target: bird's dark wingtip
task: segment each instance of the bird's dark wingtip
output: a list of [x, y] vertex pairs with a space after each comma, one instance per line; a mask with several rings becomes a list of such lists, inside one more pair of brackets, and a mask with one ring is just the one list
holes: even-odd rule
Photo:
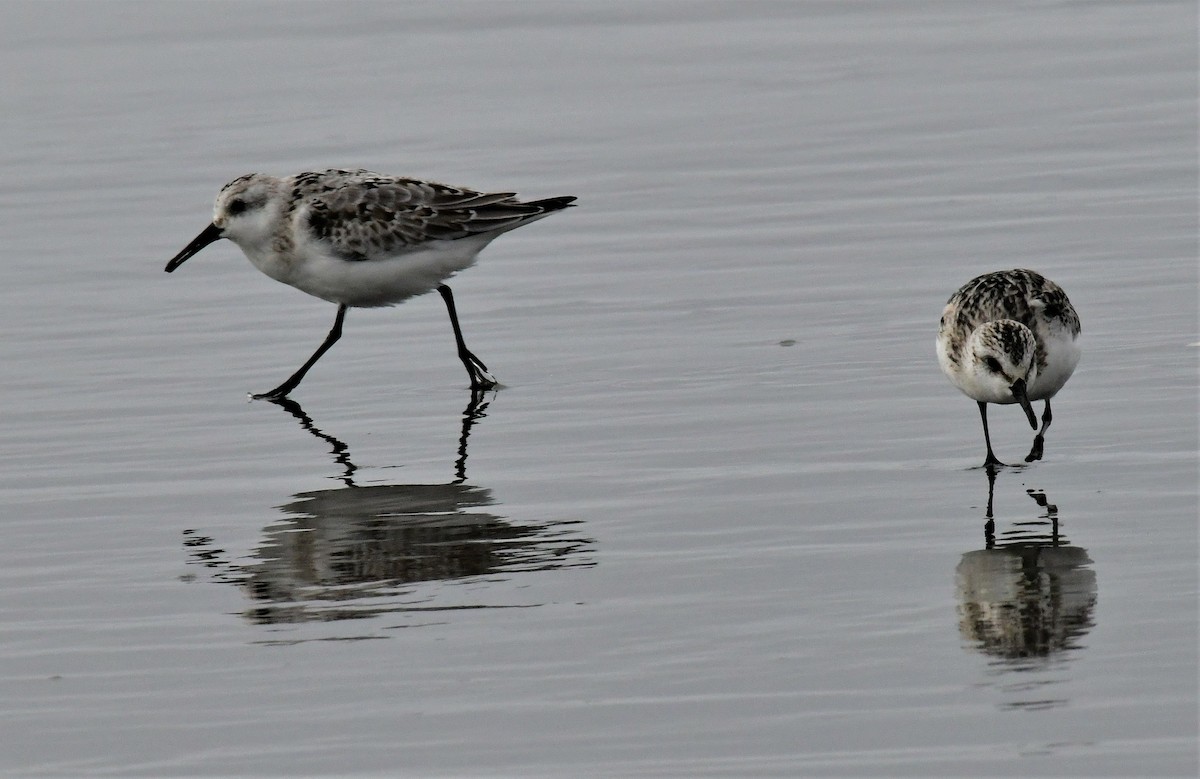
[[539, 208], [544, 212], [550, 212], [563, 209], [569, 207], [577, 200], [577, 196], [560, 196], [530, 202], [525, 205], [535, 206]]

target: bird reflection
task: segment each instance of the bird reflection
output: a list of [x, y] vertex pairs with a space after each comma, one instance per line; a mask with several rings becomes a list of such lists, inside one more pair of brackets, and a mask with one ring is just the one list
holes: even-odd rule
[[467, 442], [473, 425], [484, 416], [488, 405], [481, 392], [475, 392], [463, 414], [453, 479], [447, 483], [358, 486], [355, 479], [357, 469], [344, 442], [321, 430], [296, 401], [286, 398], [272, 401], [293, 416], [305, 431], [329, 445], [343, 487], [300, 493], [280, 508], [285, 517], [264, 528], [264, 540], [249, 562], [229, 562], [212, 540], [188, 531], [186, 540], [192, 563], [210, 568], [215, 578], [239, 585], [256, 603], [244, 615], [256, 623], [271, 624], [363, 618], [387, 613], [494, 607], [454, 600], [453, 606], [433, 603], [436, 593], [420, 583], [447, 582], [473, 577], [594, 565], [588, 556], [592, 541], [577, 534], [578, 521], [559, 521], [534, 524], [509, 522], [486, 509], [494, 503], [490, 490], [466, 483]]
[[[1004, 665], [1020, 669], [1081, 647], [1080, 639], [1091, 630], [1097, 595], [1096, 577], [1086, 550], [1069, 544], [1060, 530], [1058, 509], [1041, 490], [1026, 489], [1026, 493], [1042, 511], [1034, 518], [1015, 522], [997, 538], [993, 513], [996, 470], [988, 467], [988, 497], [983, 549], [964, 553], [956, 570], [960, 633], [980, 650]], [[1060, 702], [1035, 696], [1035, 700], [1021, 702], [1019, 706], [1046, 707]]]

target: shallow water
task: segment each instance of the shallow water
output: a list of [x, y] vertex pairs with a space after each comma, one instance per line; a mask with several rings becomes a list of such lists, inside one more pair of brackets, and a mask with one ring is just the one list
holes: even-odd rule
[[[3, 363], [0, 589], [0, 769], [9, 775], [387, 774], [430, 775], [1194, 775], [1197, 770], [1197, 305], [1196, 12], [1193, 4], [661, 4], [543, 5], [0, 5], [5, 117], [0, 359]], [[468, 342], [505, 386], [473, 399], [436, 295], [387, 310], [349, 312], [345, 335], [284, 406], [245, 399], [285, 378], [323, 338], [335, 309], [260, 276], [229, 243], [213, 246], [168, 277], [161, 266], [203, 227], [218, 187], [250, 169], [281, 174], [330, 165], [363, 166], [537, 197], [574, 193], [581, 206], [501, 238], [453, 285]], [[1067, 289], [1084, 322], [1084, 361], [1058, 399], [1043, 462], [1002, 472], [989, 492], [977, 412], [938, 372], [932, 342], [944, 299], [973, 274], [1016, 265], [1036, 267]], [[1031, 436], [1020, 412], [992, 412], [997, 454], [1018, 461]]]

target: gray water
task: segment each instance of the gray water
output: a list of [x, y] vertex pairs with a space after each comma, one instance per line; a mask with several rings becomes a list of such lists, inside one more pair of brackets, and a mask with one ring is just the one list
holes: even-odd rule
[[[0, 378], [0, 768], [7, 776], [310, 775], [1195, 775], [1197, 768], [1197, 61], [1194, 3], [512, 3], [416, 4], [2, 4]], [[325, 336], [335, 308], [260, 276], [230, 243], [215, 244], [171, 276], [161, 267], [205, 225], [218, 187], [250, 170], [281, 174], [333, 166], [359, 166], [536, 197], [576, 194], [579, 207], [500, 238], [453, 284], [467, 341], [505, 386], [472, 401], [440, 300], [428, 295], [394, 309], [349, 312], [344, 336], [283, 407], [246, 398], [283, 380]], [[978, 272], [1033, 266], [1065, 287], [1084, 321], [1084, 361], [1058, 399], [1043, 462], [999, 473], [990, 499], [977, 409], [939, 373], [932, 342], [945, 298]], [[1000, 458], [1019, 462], [1032, 436], [1019, 410], [993, 410], [993, 440]]]

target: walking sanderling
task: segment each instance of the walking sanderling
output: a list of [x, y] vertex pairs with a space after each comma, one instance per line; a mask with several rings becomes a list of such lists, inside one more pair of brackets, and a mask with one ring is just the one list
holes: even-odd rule
[[565, 196], [520, 203], [513, 193], [487, 193], [362, 170], [331, 169], [281, 178], [260, 174], [243, 175], [223, 187], [216, 199], [212, 223], [164, 267], [168, 274], [212, 242], [226, 237], [239, 246], [253, 265], [268, 276], [339, 306], [333, 327], [313, 356], [281, 385], [254, 398], [280, 399], [294, 389], [320, 357], [339, 339], [347, 308], [390, 306], [437, 288], [448, 310], [460, 358], [470, 376], [472, 389], [487, 389], [497, 384], [482, 361], [468, 350], [462, 337], [451, 290], [443, 281], [474, 264], [478, 253], [499, 235], [567, 207], [577, 198]]
[[1044, 436], [1052, 420], [1050, 401], [1071, 376], [1081, 356], [1078, 340], [1081, 330], [1080, 319], [1062, 288], [1032, 270], [1016, 269], [983, 274], [964, 285], [950, 298], [942, 314], [936, 345], [939, 364], [954, 386], [978, 402], [987, 448], [985, 466], [1003, 465], [992, 452], [987, 417], [987, 403], [1021, 405], [1033, 429], [1037, 424], [1031, 401], [1046, 400], [1041, 425], [1025, 462], [1042, 459]]

